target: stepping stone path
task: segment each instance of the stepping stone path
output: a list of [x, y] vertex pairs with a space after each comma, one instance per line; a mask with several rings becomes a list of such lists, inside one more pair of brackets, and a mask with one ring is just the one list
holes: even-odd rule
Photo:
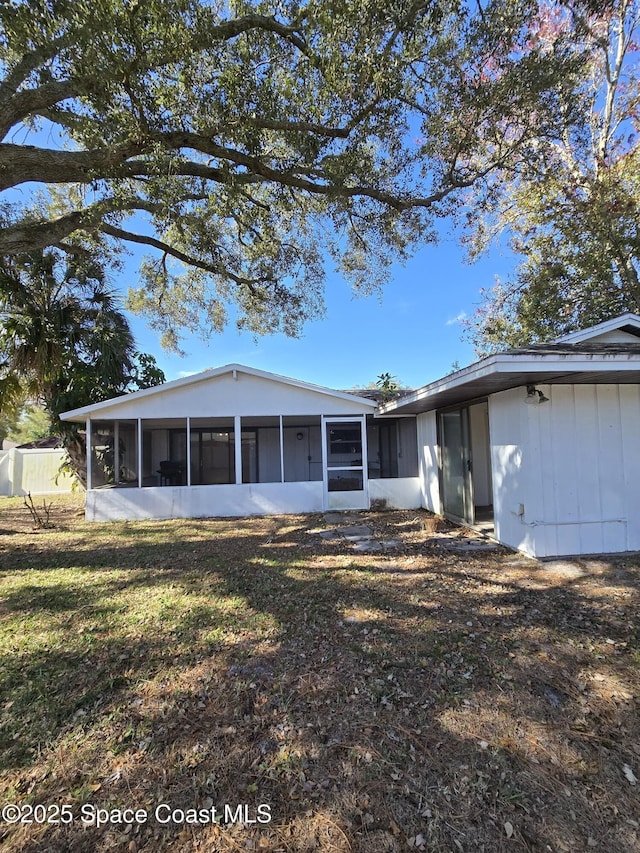
[[500, 546], [495, 542], [478, 537], [465, 537], [457, 536], [454, 531], [453, 535], [445, 533], [437, 535], [430, 538], [430, 542], [446, 550], [458, 553], [489, 552], [499, 550]]
[[321, 538], [326, 539], [346, 539], [355, 542], [365, 539], [370, 539], [373, 535], [373, 529], [364, 525], [353, 525], [331, 528], [320, 533]]
[[[395, 550], [402, 546], [399, 539], [380, 539], [375, 537], [373, 527], [360, 523], [361, 519], [358, 515], [336, 512], [329, 512], [324, 515], [325, 522], [330, 525], [335, 525], [319, 532], [319, 536], [326, 541], [343, 541], [351, 544], [354, 551], [361, 553], [377, 553]], [[461, 536], [459, 530], [438, 534], [429, 538], [429, 543], [455, 553], [493, 552], [500, 550], [500, 545], [494, 541], [486, 539], [480, 536]]]
[[319, 536], [325, 540], [342, 540], [352, 544], [353, 550], [360, 553], [378, 552], [397, 549], [401, 543], [396, 539], [381, 540], [374, 538], [374, 532], [372, 528], [366, 525], [348, 522], [359, 522], [358, 516], [346, 515], [340, 513], [332, 512], [325, 514], [324, 519], [329, 524], [340, 524], [320, 532]]

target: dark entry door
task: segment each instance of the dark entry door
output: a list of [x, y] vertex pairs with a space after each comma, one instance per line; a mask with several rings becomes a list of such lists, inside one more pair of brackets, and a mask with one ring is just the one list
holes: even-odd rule
[[440, 413], [440, 441], [442, 466], [441, 473], [443, 509], [446, 514], [468, 523], [473, 523], [473, 506], [469, 417], [468, 407]]

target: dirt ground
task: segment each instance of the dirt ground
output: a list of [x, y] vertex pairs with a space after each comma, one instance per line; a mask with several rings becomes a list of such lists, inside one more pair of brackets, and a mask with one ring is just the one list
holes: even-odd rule
[[[0, 806], [17, 805], [0, 824], [0, 846], [6, 851], [245, 851], [392, 853], [403, 851], [640, 851], [640, 651], [638, 629], [640, 558], [636, 555], [538, 562], [506, 550], [455, 552], [448, 547], [467, 534], [424, 512], [357, 513], [346, 517], [304, 516], [86, 524], [80, 497], [52, 498], [51, 529], [36, 530], [19, 499], [0, 499]], [[371, 532], [352, 536], [335, 528], [364, 527]], [[139, 818], [123, 821], [123, 809], [139, 809]], [[104, 808], [105, 823], [97, 827], [95, 810]]]

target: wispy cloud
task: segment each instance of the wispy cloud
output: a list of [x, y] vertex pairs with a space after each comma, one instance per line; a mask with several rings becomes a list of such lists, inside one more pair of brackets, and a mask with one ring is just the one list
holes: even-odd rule
[[454, 317], [446, 321], [446, 325], [449, 326], [461, 323], [468, 317], [465, 311], [461, 311]]
[[188, 371], [182, 370], [178, 372], [178, 378], [184, 378], [195, 374], [202, 371]]
[[413, 314], [416, 310], [416, 302], [412, 300], [399, 300], [392, 306], [399, 315], [403, 316], [407, 316]]

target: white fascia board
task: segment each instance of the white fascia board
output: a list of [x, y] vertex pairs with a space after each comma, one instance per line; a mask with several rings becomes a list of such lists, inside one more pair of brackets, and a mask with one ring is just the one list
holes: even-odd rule
[[640, 330], [640, 316], [632, 312], [627, 313], [600, 323], [594, 326], [569, 333], [554, 339], [553, 343], [577, 343], [585, 341], [610, 331], [615, 331], [625, 326], [634, 326]]
[[506, 355], [497, 356], [499, 361], [494, 372], [533, 372], [547, 373], [551, 371], [574, 373], [582, 370], [590, 372], [630, 370], [637, 371], [640, 367], [640, 355], [636, 353], [617, 353], [608, 355], [584, 353], [579, 352], [560, 355], [554, 354], [548, 354], [531, 356], [513, 355]]
[[491, 375], [515, 373], [574, 373], [587, 370], [591, 372], [624, 371], [638, 371], [640, 367], [640, 356], [633, 354], [614, 354], [606, 356], [583, 353], [572, 353], [560, 356], [555, 354], [525, 355], [515, 354], [496, 354], [422, 387], [412, 394], [381, 406], [379, 410], [380, 414], [388, 414], [399, 408], [426, 399], [433, 394], [457, 388], [471, 382]]
[[370, 399], [316, 385], [299, 380], [235, 363], [216, 368], [209, 369], [150, 388], [136, 391], [94, 404], [89, 405], [65, 412], [60, 415], [60, 420], [71, 421], [83, 421], [97, 413], [105, 412], [125, 401], [143, 399], [150, 396], [205, 381], [224, 374], [235, 372], [243, 373], [304, 389], [369, 406], [373, 412], [377, 407], [377, 403]]
[[497, 360], [502, 356], [493, 355], [462, 369], [430, 383], [418, 389], [411, 394], [380, 406], [379, 410], [380, 414], [386, 414], [392, 412], [396, 409], [422, 400], [433, 394], [459, 387], [474, 379], [478, 379], [496, 372], [495, 367]]

